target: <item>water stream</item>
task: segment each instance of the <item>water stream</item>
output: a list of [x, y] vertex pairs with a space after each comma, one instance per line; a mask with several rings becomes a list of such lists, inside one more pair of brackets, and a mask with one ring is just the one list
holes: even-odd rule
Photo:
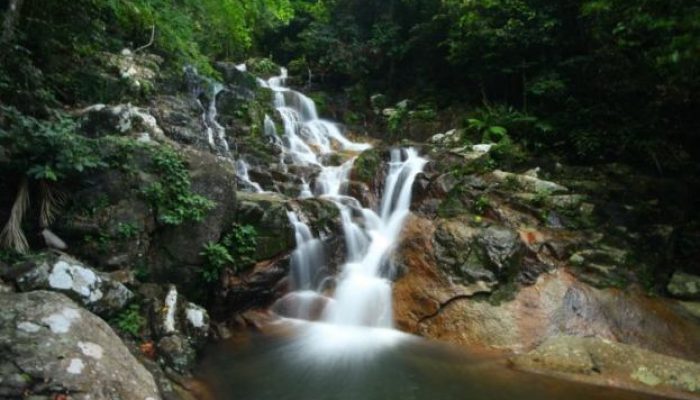
[[[259, 83], [274, 91], [274, 105], [285, 127], [281, 147], [283, 158], [293, 164], [318, 168], [319, 172], [312, 187], [304, 181], [299, 189], [299, 197], [319, 196], [333, 201], [339, 208], [347, 252], [333, 297], [327, 299], [320, 319], [331, 324], [390, 328], [392, 324], [391, 299], [391, 285], [386, 276], [386, 266], [389, 255], [398, 238], [404, 219], [409, 212], [411, 189], [414, 179], [426, 162], [414, 149], [392, 149], [381, 208], [377, 210], [363, 207], [360, 201], [345, 193], [355, 158], [351, 156], [339, 165], [325, 165], [323, 156], [340, 152], [354, 154], [370, 148], [369, 144], [355, 142], [345, 137], [335, 123], [319, 118], [315, 103], [304, 94], [286, 87], [287, 72], [283, 68], [280, 75]], [[326, 294], [325, 280], [319, 278], [319, 266], [325, 265], [322, 241], [313, 235], [303, 216], [296, 211], [289, 211], [289, 219], [294, 227], [297, 246], [292, 257], [291, 276], [295, 291], [289, 295], [298, 304], [296, 318], [309, 318], [308, 310]], [[269, 115], [265, 117], [265, 130], [268, 135], [276, 135], [276, 129]]]
[[[314, 102], [304, 94], [286, 87], [287, 71], [282, 69], [280, 75], [258, 83], [274, 92], [274, 106], [285, 131], [279, 136], [272, 116], [265, 116], [264, 132], [280, 150], [280, 162], [288, 167], [308, 167], [318, 171], [312, 183], [302, 178], [298, 190], [298, 198], [319, 197], [332, 201], [339, 209], [346, 251], [344, 262], [336, 278], [327, 274], [328, 261], [323, 237], [315, 236], [305, 215], [297, 209], [288, 210], [288, 218], [295, 231], [296, 248], [291, 256], [290, 275], [292, 291], [277, 303], [285, 303], [283, 318], [272, 327], [273, 334], [256, 335], [241, 342], [232, 341], [218, 345], [202, 365], [204, 376], [215, 398], [275, 400], [284, 399], [347, 399], [380, 400], [398, 398], [406, 400], [462, 399], [643, 399], [652, 397], [606, 388], [600, 388], [512, 371], [503, 362], [470, 357], [448, 347], [432, 343], [393, 329], [390, 255], [395, 247], [410, 208], [412, 184], [427, 162], [414, 148], [395, 148], [390, 151], [379, 209], [367, 208], [346, 192], [355, 157], [372, 146], [347, 139], [335, 123], [319, 118]], [[262, 193], [262, 187], [250, 179], [247, 163], [239, 159], [238, 173], [244, 189]], [[333, 154], [341, 155], [342, 163], [333, 165], [324, 162]]]

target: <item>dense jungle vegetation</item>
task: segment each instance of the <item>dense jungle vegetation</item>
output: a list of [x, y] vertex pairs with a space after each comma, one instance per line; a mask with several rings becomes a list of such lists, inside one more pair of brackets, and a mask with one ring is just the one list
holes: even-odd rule
[[[253, 56], [268, 57], [326, 92], [344, 92], [349, 99], [348, 108], [371, 114], [370, 98], [389, 105], [408, 97], [425, 119], [434, 118], [447, 109], [458, 110], [461, 127], [475, 131], [491, 141], [515, 143], [535, 154], [559, 155], [580, 163], [623, 161], [663, 174], [693, 170], [700, 149], [694, 144], [700, 124], [695, 114], [700, 107], [700, 4], [682, 0], [571, 0], [555, 2], [536, 0], [202, 0], [78, 0], [70, 2], [26, 0], [4, 1], [0, 71], [0, 156], [5, 192], [13, 192], [23, 179], [45, 184], [106, 165], [90, 141], [75, 135], [68, 111], [95, 103], [140, 102], [155, 89], [147, 86], [126, 91], [103, 72], [112, 66], [109, 56], [125, 49], [156, 54], [165, 60], [159, 79], [166, 87], [171, 77], [181, 76], [183, 66], [194, 65], [204, 74], [217, 78], [212, 62], [220, 60], [239, 61]], [[400, 139], [401, 112], [394, 114], [386, 128], [393, 140]], [[371, 132], [380, 138], [385, 132]]]
[[124, 93], [109, 93], [108, 85], [100, 80], [101, 53], [145, 46], [164, 57], [172, 71], [190, 63], [213, 75], [212, 60], [241, 60], [251, 55], [269, 56], [297, 73], [311, 72], [312, 79], [328, 88], [349, 90], [356, 106], [364, 106], [375, 92], [388, 93], [393, 100], [409, 97], [437, 112], [456, 103], [474, 112], [473, 118], [510, 129], [514, 139], [534, 149], [546, 149], [587, 161], [619, 159], [650, 165], [661, 170], [678, 166], [698, 156], [694, 138], [699, 127], [693, 113], [699, 109], [697, 94], [700, 83], [700, 5], [693, 1], [589, 0], [550, 2], [535, 0], [494, 0], [472, 1], [436, 0], [258, 0], [252, 1], [80, 0], [71, 2], [14, 0], [2, 8], [17, 7], [4, 13], [3, 54], [0, 93], [4, 107], [12, 106], [34, 117], [48, 118], [48, 109], [70, 104], [113, 101]]

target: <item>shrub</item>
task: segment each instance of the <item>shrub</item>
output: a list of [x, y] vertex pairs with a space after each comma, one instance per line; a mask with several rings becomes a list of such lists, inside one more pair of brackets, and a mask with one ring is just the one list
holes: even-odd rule
[[119, 330], [137, 337], [146, 323], [146, 319], [141, 315], [140, 306], [136, 303], [132, 303], [113, 318], [112, 322]]
[[201, 273], [202, 279], [207, 283], [212, 283], [218, 280], [223, 269], [234, 262], [233, 258], [226, 247], [220, 243], [209, 242], [204, 245], [203, 251], [200, 254], [204, 257], [205, 263]]
[[255, 261], [254, 257], [257, 245], [257, 232], [253, 226], [249, 225], [235, 225], [232, 231], [224, 236], [221, 242], [229, 251], [234, 261], [234, 264], [239, 271], [253, 264]]
[[168, 225], [178, 225], [188, 220], [201, 221], [209, 210], [215, 207], [215, 203], [191, 191], [188, 171], [181, 157], [170, 148], [163, 146], [153, 148], [152, 152], [153, 165], [158, 174], [159, 179], [144, 190], [145, 195], [155, 209], [159, 221]]
[[241, 271], [255, 262], [254, 256], [257, 244], [257, 233], [254, 227], [250, 225], [234, 225], [233, 229], [223, 237], [219, 243], [211, 242], [206, 243], [201, 253], [205, 260], [204, 266], [201, 273], [205, 283], [212, 283], [219, 279], [221, 273], [227, 266], [231, 266], [237, 271]]

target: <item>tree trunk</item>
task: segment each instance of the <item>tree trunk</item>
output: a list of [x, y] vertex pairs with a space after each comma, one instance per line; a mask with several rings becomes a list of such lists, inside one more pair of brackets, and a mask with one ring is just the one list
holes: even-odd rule
[[3, 27], [2, 36], [0, 39], [0, 43], [5, 44], [10, 43], [14, 39], [16, 26], [19, 22], [21, 9], [24, 2], [24, 0], [9, 0], [8, 8], [5, 11], [5, 17], [3, 23]]

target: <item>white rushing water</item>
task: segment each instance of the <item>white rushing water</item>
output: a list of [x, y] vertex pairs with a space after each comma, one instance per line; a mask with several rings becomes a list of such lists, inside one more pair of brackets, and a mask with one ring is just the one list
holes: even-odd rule
[[[288, 217], [295, 230], [296, 248], [291, 259], [291, 280], [294, 291], [281, 301], [294, 305], [291, 312], [295, 318], [312, 318], [320, 303], [322, 307], [319, 317], [324, 321], [323, 336], [334, 326], [343, 327], [344, 337], [362, 327], [392, 328], [391, 283], [388, 276], [389, 257], [397, 242], [404, 221], [409, 212], [412, 183], [426, 162], [413, 148], [392, 149], [380, 209], [376, 210], [363, 207], [359, 200], [347, 195], [346, 191], [356, 154], [370, 148], [370, 144], [354, 142], [345, 137], [335, 123], [319, 118], [315, 104], [310, 98], [301, 93], [286, 87], [287, 71], [282, 69], [280, 75], [258, 83], [274, 91], [274, 106], [283, 124], [284, 132], [280, 141], [274, 122], [270, 116], [265, 116], [264, 131], [282, 151], [281, 160], [286, 160], [289, 164], [316, 168], [319, 172], [312, 186], [303, 179], [299, 189], [300, 199], [315, 196], [332, 200], [339, 208], [347, 252], [345, 262], [335, 284], [328, 284], [333, 278], [327, 276], [327, 261], [322, 239], [314, 236], [303, 215], [296, 211], [288, 211]], [[340, 153], [351, 155], [348, 160], [339, 165], [324, 165], [325, 156]], [[247, 165], [242, 164], [241, 179], [256, 191], [261, 191], [260, 186], [249, 180]], [[348, 341], [333, 340], [339, 345]]]
[[236, 162], [236, 174], [240, 182], [246, 187], [250, 188], [253, 192], [258, 193], [264, 192], [261, 186], [256, 182], [252, 181], [249, 175], [249, 165], [244, 159], [240, 158]]

